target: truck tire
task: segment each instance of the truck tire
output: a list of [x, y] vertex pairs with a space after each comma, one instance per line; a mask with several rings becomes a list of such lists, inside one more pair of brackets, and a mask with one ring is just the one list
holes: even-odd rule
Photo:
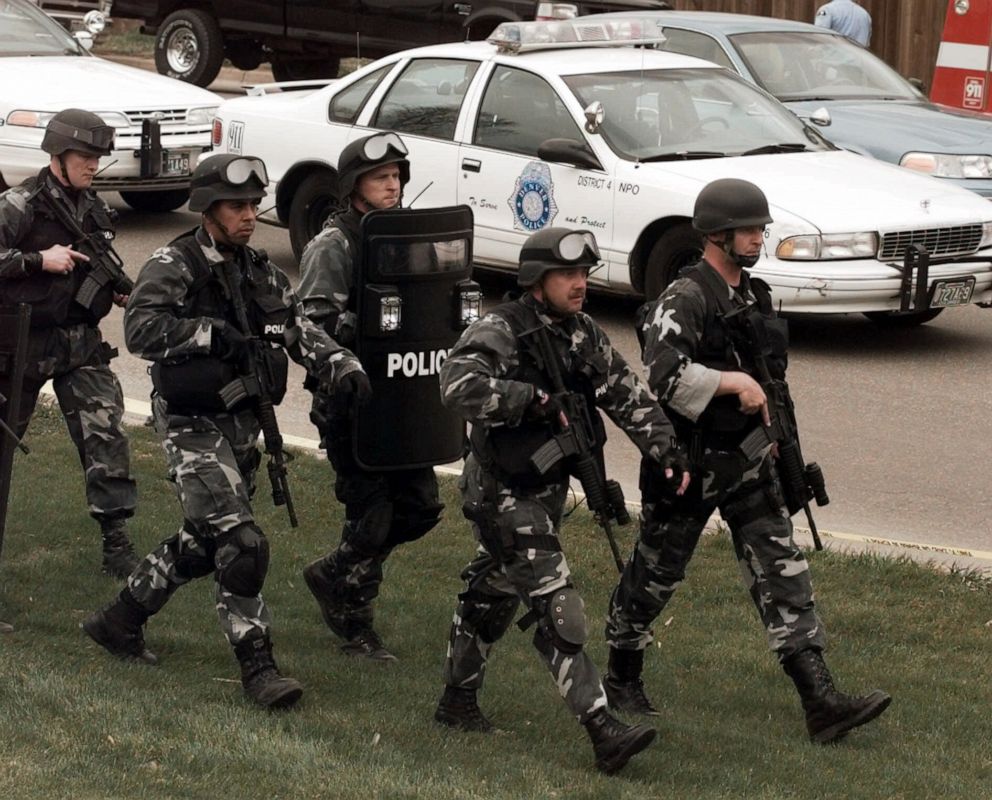
[[141, 191], [120, 191], [121, 198], [133, 209], [140, 212], [157, 213], [173, 211], [186, 203], [189, 197], [189, 191], [185, 189], [175, 189], [171, 190]]
[[167, 16], [158, 29], [155, 43], [154, 56], [156, 67], [159, 73], [203, 87], [209, 86], [218, 75], [224, 59], [224, 44], [222, 34], [216, 19], [207, 12], [199, 9], [181, 9]]
[[298, 262], [306, 246], [315, 235], [319, 233], [325, 221], [337, 207], [338, 201], [334, 193], [334, 175], [328, 171], [324, 170], [308, 175], [295, 191], [290, 207], [289, 220], [289, 228], [292, 250]]
[[236, 68], [246, 71], [257, 69], [261, 64], [265, 56], [263, 45], [257, 40], [239, 39], [241, 40], [230, 40], [225, 43], [225, 53], [227, 57]]
[[340, 58], [332, 55], [316, 58], [309, 58], [277, 54], [273, 57], [271, 65], [274, 79], [278, 82], [292, 81], [332, 79], [337, 77], [340, 66]]
[[679, 223], [665, 231], [651, 249], [647, 263], [644, 282], [644, 293], [647, 300], [654, 300], [673, 281], [683, 267], [696, 263], [702, 257], [702, 243], [700, 237], [689, 223]]

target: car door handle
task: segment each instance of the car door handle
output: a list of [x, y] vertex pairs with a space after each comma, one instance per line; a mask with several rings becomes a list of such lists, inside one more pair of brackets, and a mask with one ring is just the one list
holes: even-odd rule
[[465, 158], [462, 163], [462, 168], [467, 171], [478, 173], [481, 171], [481, 161], [476, 159], [469, 159]]

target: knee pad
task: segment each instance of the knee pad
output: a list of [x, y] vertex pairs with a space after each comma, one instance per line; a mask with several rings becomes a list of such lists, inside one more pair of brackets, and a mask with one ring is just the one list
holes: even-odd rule
[[584, 611], [584, 602], [577, 591], [569, 585], [542, 599], [541, 619], [535, 637], [543, 636], [551, 641], [555, 648], [564, 653], [573, 654], [581, 651], [588, 638], [588, 626]]
[[498, 641], [504, 634], [511, 624], [519, 605], [519, 599], [514, 596], [498, 597], [471, 590], [460, 594], [462, 616], [465, 622], [472, 627], [481, 640], [488, 644]]
[[408, 513], [394, 514], [390, 528], [387, 543], [392, 546], [415, 541], [423, 537], [441, 521], [441, 516], [444, 506], [439, 504]]
[[253, 597], [261, 591], [268, 568], [269, 558], [269, 545], [264, 534], [258, 526], [252, 523], [240, 525], [218, 538], [218, 545], [215, 557], [216, 579], [221, 587], [238, 596]]

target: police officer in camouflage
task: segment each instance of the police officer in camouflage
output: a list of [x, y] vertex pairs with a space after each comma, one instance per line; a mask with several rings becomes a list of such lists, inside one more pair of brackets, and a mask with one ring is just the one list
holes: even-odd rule
[[766, 197], [754, 183], [726, 178], [706, 185], [696, 200], [693, 224], [704, 240], [703, 260], [684, 271], [656, 300], [644, 306], [639, 315], [647, 380], [661, 400], [691, 460], [693, 479], [689, 492], [679, 498], [657, 479], [649, 463], [642, 466], [641, 484], [643, 505], [640, 538], [611, 598], [606, 634], [610, 646], [609, 671], [604, 683], [612, 708], [657, 715], [645, 692], [641, 676], [645, 650], [652, 641], [651, 626], [685, 576], [686, 568], [710, 514], [718, 508], [729, 529], [744, 581], [766, 631], [767, 641], [800, 693], [810, 737], [817, 742], [830, 742], [881, 714], [892, 698], [878, 690], [860, 698], [837, 692], [822, 657], [826, 634], [816, 613], [808, 563], [795, 541], [771, 447], [749, 462], [738, 446], [755, 427], [769, 422], [766, 397], [755, 377], [759, 372], [736, 331], [735, 311], [746, 307], [761, 313], [772, 350], [770, 361], [777, 378], [784, 379], [787, 357], [787, 328], [773, 310], [769, 286], [747, 272], [759, 259], [765, 227], [771, 220]]
[[[396, 545], [419, 540], [438, 524], [443, 507], [432, 467], [383, 471], [360, 468], [353, 455], [352, 407], [342, 404], [311, 382], [314, 394], [311, 414], [336, 475], [335, 495], [345, 507], [345, 519], [338, 548], [305, 567], [303, 576], [330, 630], [343, 639], [343, 652], [380, 661], [396, 660], [373, 626], [373, 603], [383, 579], [383, 564]], [[352, 346], [358, 323], [356, 277], [362, 263], [361, 219], [369, 210], [400, 208], [403, 190], [411, 177], [406, 145], [396, 133], [379, 133], [355, 140], [342, 149], [338, 165], [338, 195], [347, 207], [331, 217], [321, 232], [307, 245], [301, 260], [301, 278], [298, 290], [306, 315], [342, 345]]]
[[[104, 341], [98, 326], [113, 304], [123, 305], [127, 298], [116, 293], [108, 283], [86, 308], [75, 299], [89, 271], [89, 257], [72, 247], [78, 237], [56, 214], [56, 205], [68, 212], [85, 233], [114, 238], [114, 215], [107, 205], [91, 188], [101, 157], [111, 153], [114, 131], [98, 115], [79, 109], [66, 109], [55, 114], [46, 128], [41, 147], [51, 157], [49, 165], [36, 176], [0, 195], [0, 304], [28, 303], [32, 308], [27, 369], [22, 386], [19, 417], [12, 425], [23, 436], [45, 382], [52, 380], [57, 399], [83, 467], [89, 513], [100, 523], [103, 543], [102, 569], [109, 575], [124, 579], [138, 562], [127, 534], [127, 519], [134, 514], [138, 492], [131, 474], [128, 442], [122, 423], [124, 394], [109, 364], [117, 352]], [[9, 376], [0, 375], [0, 394], [10, 395]]]
[[[267, 181], [264, 164], [256, 158], [220, 154], [199, 164], [191, 179], [190, 211], [202, 212], [201, 225], [154, 253], [140, 272], [125, 315], [125, 338], [131, 352], [153, 362], [153, 416], [156, 429], [163, 437], [168, 466], [184, 514], [181, 528], [141, 561], [114, 603], [83, 621], [85, 632], [112, 654], [156, 664], [157, 658], [145, 648], [142, 627], [148, 618], [159, 611], [178, 588], [193, 579], [213, 574], [220, 625], [238, 660], [246, 697], [267, 708], [288, 707], [303, 694], [299, 682], [281, 675], [272, 657], [269, 612], [260, 594], [270, 558], [267, 538], [255, 521], [250, 503], [261, 456], [257, 444], [261, 424], [250, 397], [228, 408], [220, 391], [244, 373], [248, 348], [252, 347], [270, 397], [278, 403], [286, 389], [287, 353], [332, 392], [355, 392], [367, 385], [367, 378], [354, 356], [306, 319], [287, 277], [263, 253], [248, 246]], [[250, 330], [241, 329], [232, 298], [237, 291], [244, 298]]]
[[476, 704], [491, 648], [505, 634], [522, 600], [528, 611], [524, 619], [536, 626], [533, 641], [571, 712], [586, 729], [592, 741], [598, 769], [612, 774], [652, 741], [656, 731], [645, 725], [628, 726], [610, 716], [600, 677], [585, 650], [587, 627], [583, 602], [572, 582], [559, 534], [569, 483], [569, 464], [563, 463], [540, 475], [528, 458], [554, 435], [560, 412], [536, 339], [540, 328], [546, 332], [568, 388], [585, 396], [598, 450], [606, 440], [598, 406], [633, 440], [663, 480], [683, 482], [684, 461], [673, 449], [675, 432], [658, 403], [593, 320], [582, 311], [589, 269], [599, 264], [598, 248], [591, 232], [550, 227], [529, 237], [521, 250], [518, 282], [525, 290], [520, 298], [497, 307], [465, 331], [440, 369], [443, 403], [472, 423], [471, 446], [460, 481], [466, 513], [479, 544], [475, 559], [461, 573], [466, 585], [454, 615], [444, 669], [445, 688], [434, 719], [453, 728], [486, 732], [494, 728]]

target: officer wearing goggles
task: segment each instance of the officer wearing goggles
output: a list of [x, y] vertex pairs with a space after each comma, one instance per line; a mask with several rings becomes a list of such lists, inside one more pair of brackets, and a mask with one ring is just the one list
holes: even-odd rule
[[768, 337], [770, 368], [784, 381], [788, 331], [773, 310], [769, 286], [746, 271], [758, 261], [764, 242], [763, 228], [772, 221], [762, 189], [744, 180], [724, 179], [709, 183], [698, 195], [692, 223], [703, 239], [703, 258], [674, 281], [658, 299], [644, 306], [638, 314], [645, 369], [689, 456], [695, 481], [684, 496], [674, 496], [647, 465], [642, 465], [642, 521], [640, 537], [611, 599], [605, 635], [610, 646], [609, 672], [604, 682], [611, 707], [646, 714], [658, 714], [646, 694], [641, 677], [645, 650], [652, 641], [651, 627], [681, 582], [708, 517], [718, 508], [729, 529], [746, 586], [764, 626], [769, 644], [800, 694], [811, 739], [827, 743], [878, 716], [892, 699], [882, 691], [858, 698], [837, 692], [822, 657], [826, 633], [816, 613], [809, 568], [801, 549], [795, 544], [772, 449], [749, 461], [739, 446], [757, 426], [769, 424], [767, 398], [756, 379], [758, 368], [737, 329], [742, 310], [759, 315]]
[[[77, 299], [90, 271], [90, 257], [79, 250], [81, 239], [91, 236], [110, 241], [114, 236], [115, 215], [91, 188], [101, 157], [111, 153], [114, 132], [98, 115], [79, 109], [66, 109], [55, 114], [47, 125], [41, 146], [51, 161], [38, 175], [0, 195], [0, 304], [28, 303], [32, 310], [28, 365], [21, 390], [19, 419], [10, 423], [20, 436], [27, 428], [43, 384], [52, 379], [58, 402], [83, 467], [88, 508], [101, 527], [103, 548], [102, 571], [124, 579], [138, 562], [127, 534], [127, 519], [134, 514], [137, 495], [130, 468], [128, 440], [122, 425], [123, 403], [121, 387], [109, 364], [117, 352], [103, 341], [98, 325], [114, 304], [122, 305], [127, 299], [107, 283], [85, 305]], [[10, 396], [10, 377], [0, 373], [0, 393]]]
[[145, 648], [142, 627], [180, 586], [197, 577], [214, 575], [220, 625], [240, 664], [244, 694], [264, 708], [290, 707], [303, 694], [299, 682], [281, 675], [272, 656], [269, 613], [261, 595], [269, 558], [269, 542], [254, 518], [251, 502], [260, 455], [256, 446], [260, 431], [258, 392], [231, 403], [227, 390], [244, 376], [264, 384], [265, 398], [277, 404], [286, 390], [287, 353], [331, 394], [367, 380], [356, 358], [305, 317], [288, 279], [263, 253], [248, 246], [267, 183], [264, 165], [257, 159], [220, 154], [199, 164], [191, 179], [190, 211], [201, 212], [201, 225], [155, 252], [140, 272], [125, 314], [125, 340], [132, 353], [153, 362], [153, 414], [156, 430], [164, 437], [170, 475], [182, 507], [183, 525], [138, 565], [114, 603], [84, 620], [84, 631], [113, 654], [154, 663], [157, 658]]
[[549, 350], [559, 359], [563, 381], [570, 393], [581, 395], [589, 419], [567, 421], [587, 427], [601, 463], [605, 432], [598, 408], [607, 414], [634, 442], [663, 478], [684, 492], [688, 479], [683, 458], [673, 450], [675, 432], [655, 399], [599, 327], [583, 310], [589, 270], [599, 264], [599, 251], [592, 233], [551, 227], [529, 236], [521, 251], [517, 284], [524, 290], [520, 298], [500, 305], [465, 331], [442, 366], [440, 375], [443, 403], [472, 424], [471, 449], [461, 479], [465, 512], [480, 546], [474, 560], [461, 572], [466, 584], [454, 615], [444, 669], [445, 689], [434, 715], [438, 722], [462, 730], [491, 731], [493, 726], [477, 706], [477, 692], [482, 686], [491, 647], [508, 630], [522, 598], [536, 627], [532, 643], [552, 674], [571, 713], [587, 728], [599, 770], [614, 773], [654, 739], [655, 731], [644, 725], [627, 726], [610, 715], [600, 678], [584, 648], [588, 629], [582, 600], [572, 581], [559, 533], [572, 465], [567, 459], [541, 474], [529, 458], [562, 429], [561, 408], [543, 354]]
[[[396, 660], [373, 626], [373, 603], [383, 579], [383, 563], [396, 546], [421, 538], [438, 524], [443, 507], [432, 467], [383, 471], [365, 470], [354, 460], [352, 414], [355, 404], [367, 401], [372, 389], [366, 383], [342, 404], [315, 386], [311, 415], [335, 472], [335, 495], [345, 507], [345, 521], [337, 549], [308, 565], [303, 573], [307, 586], [316, 599], [327, 627], [343, 640], [342, 652], [381, 661]], [[357, 139], [342, 149], [338, 164], [337, 192], [344, 208], [330, 218], [321, 232], [308, 244], [302, 256], [299, 292], [306, 315], [343, 345], [350, 346], [360, 323], [357, 314], [357, 276], [362, 264], [361, 218], [371, 210], [399, 208], [411, 172], [405, 144], [397, 134], [386, 132]]]

